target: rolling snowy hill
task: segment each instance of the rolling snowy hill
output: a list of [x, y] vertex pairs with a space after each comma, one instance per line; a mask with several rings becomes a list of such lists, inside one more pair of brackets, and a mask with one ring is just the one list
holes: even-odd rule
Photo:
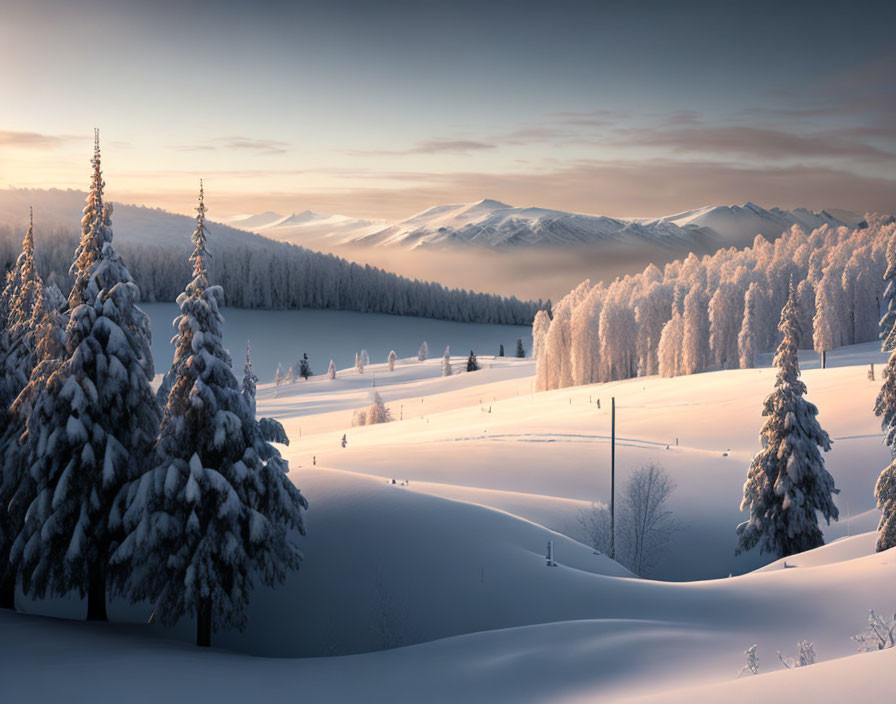
[[660, 218], [616, 218], [575, 213], [536, 207], [515, 207], [495, 200], [485, 199], [475, 203], [436, 206], [397, 223], [386, 224], [334, 215], [319, 215], [309, 211], [284, 217], [272, 213], [234, 218], [227, 222], [274, 238], [310, 246], [338, 246], [389, 247], [415, 250], [475, 247], [496, 250], [512, 250], [534, 247], [567, 248], [609, 243], [650, 246], [683, 251], [713, 251], [721, 247], [748, 244], [757, 233], [772, 239], [795, 224], [810, 230], [825, 224], [836, 226], [850, 224], [825, 211], [765, 209], [751, 203], [741, 206], [712, 206]]

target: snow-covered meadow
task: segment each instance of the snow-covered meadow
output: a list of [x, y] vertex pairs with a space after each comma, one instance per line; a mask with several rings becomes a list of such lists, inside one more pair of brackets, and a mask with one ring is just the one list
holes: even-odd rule
[[[714, 372], [670, 379], [649, 377], [533, 394], [533, 361], [480, 356], [481, 371], [440, 376], [440, 359], [401, 358], [392, 373], [384, 363], [281, 386], [259, 385], [258, 414], [280, 418], [292, 441], [284, 450], [294, 481], [309, 500], [304, 566], [277, 590], [258, 590], [252, 598], [247, 632], [216, 634], [211, 653], [146, 634], [192, 638], [191, 622], [170, 633], [157, 627], [74, 624], [0, 613], [4, 630], [15, 644], [3, 681], [16, 702], [47, 656], [67, 675], [40, 679], [40, 698], [51, 698], [84, 686], [93, 696], [110, 697], [124, 685], [119, 678], [92, 678], [89, 661], [115, 658], [121, 672], [135, 674], [151, 665], [176, 674], [185, 692], [199, 686], [219, 701], [301, 692], [328, 701], [749, 701], [811, 690], [814, 701], [839, 701], [845, 694], [881, 697], [896, 651], [857, 655], [852, 636], [863, 631], [869, 608], [892, 614], [896, 565], [888, 553], [874, 554], [874, 481], [889, 458], [871, 405], [880, 383], [868, 380], [868, 364], [884, 361], [874, 343], [832, 351], [825, 370], [816, 369], [811, 354], [803, 359], [808, 394], [834, 443], [825, 460], [838, 485], [841, 521], [823, 529], [829, 545], [739, 576], [770, 561], [755, 555], [733, 559], [741, 486], [757, 442], [761, 403], [775, 381], [772, 368]], [[617, 404], [617, 483], [650, 459], [663, 465], [677, 485], [670, 502], [682, 524], [656, 574], [671, 581], [641, 580], [580, 542], [579, 511], [609, 499], [609, 398]], [[375, 385], [396, 420], [375, 426], [351, 427], [353, 411], [369, 403]], [[812, 640], [820, 664], [787, 672], [776, 652], [793, 658], [798, 641]], [[141, 622], [147, 611], [112, 602], [112, 621]], [[736, 677], [752, 644], [758, 645], [760, 675]], [[161, 698], [161, 682], [147, 681], [132, 696], [135, 702]], [[56, 614], [78, 615], [80, 602], [53, 605]], [[543, 555], [550, 539], [558, 567], [548, 568]], [[451, 360], [459, 372], [466, 359]]]

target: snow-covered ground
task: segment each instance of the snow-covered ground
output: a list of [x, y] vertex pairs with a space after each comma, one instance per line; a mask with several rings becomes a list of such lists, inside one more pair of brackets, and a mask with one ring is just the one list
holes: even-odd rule
[[[872, 484], [889, 459], [872, 409], [883, 356], [869, 344], [830, 353], [828, 370], [809, 369], [802, 375], [834, 444], [825, 460], [838, 485], [841, 522], [824, 529], [830, 545], [780, 562], [754, 556], [733, 560], [741, 486], [757, 441], [761, 402], [774, 383], [773, 369], [737, 370], [669, 379], [647, 378], [533, 394], [532, 361], [479, 356], [483, 370], [441, 378], [439, 360], [401, 359], [392, 373], [381, 364], [282, 387], [259, 386], [258, 414], [279, 417], [290, 435], [291, 476], [309, 500], [304, 568], [279, 589], [255, 593], [247, 632], [218, 634], [212, 642], [225, 650], [202, 651], [157, 635], [191, 639], [193, 626], [186, 622], [174, 633], [123, 623], [144, 621], [148, 609], [112, 603], [113, 625], [75, 623], [0, 612], [0, 680], [8, 701], [109, 700], [126, 690], [130, 701], [205, 699], [212, 701], [306, 697], [316, 701], [498, 702], [657, 701], [667, 702], [778, 701], [799, 695], [815, 702], [839, 702], [848, 697], [886, 701], [896, 650], [858, 655], [851, 636], [864, 630], [868, 608], [891, 614], [896, 607], [896, 559], [888, 553], [874, 554]], [[617, 483], [651, 458], [664, 466], [677, 484], [671, 506], [683, 524], [657, 574], [672, 581], [642, 580], [578, 542], [577, 512], [609, 497], [609, 398], [617, 405]], [[368, 403], [376, 374], [376, 388], [397, 420], [387, 424], [352, 428], [352, 412]], [[786, 672], [775, 651], [793, 657], [798, 640], [813, 640], [820, 664]], [[26, 610], [78, 616], [83, 605], [76, 601], [36, 606], [19, 601]], [[758, 644], [761, 676], [736, 677], [752, 644]], [[546, 541], [553, 540], [557, 567], [545, 566]], [[870, 362], [876, 363], [877, 381], [867, 379]]]

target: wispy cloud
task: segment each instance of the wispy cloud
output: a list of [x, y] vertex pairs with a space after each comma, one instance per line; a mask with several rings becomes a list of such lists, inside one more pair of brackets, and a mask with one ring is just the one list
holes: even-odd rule
[[896, 160], [895, 154], [858, 140], [847, 138], [835, 131], [804, 135], [767, 128], [740, 126], [715, 127], [703, 126], [678, 129], [646, 129], [628, 130], [613, 141], [614, 145], [665, 148], [677, 153], [695, 153], [748, 156], [769, 159], [820, 157], [843, 157], [877, 161], [884, 160]]
[[72, 135], [52, 135], [33, 132], [5, 130], [0, 130], [0, 147], [8, 147], [32, 149], [54, 149], [63, 146], [67, 143], [78, 138]]
[[262, 154], [273, 155], [287, 153], [291, 147], [290, 143], [278, 140], [262, 139], [243, 136], [224, 136], [196, 144], [172, 145], [172, 148], [178, 151], [207, 151], [230, 150], [253, 151]]

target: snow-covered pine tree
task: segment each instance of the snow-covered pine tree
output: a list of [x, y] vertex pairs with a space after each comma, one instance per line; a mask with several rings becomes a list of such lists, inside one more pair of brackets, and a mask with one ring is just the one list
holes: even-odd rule
[[[111, 238], [111, 234], [105, 236], [102, 232], [105, 205], [103, 199], [103, 191], [105, 184], [102, 176], [99, 137], [99, 130], [95, 129], [94, 155], [91, 163], [93, 170], [90, 188], [87, 195], [81, 223], [81, 236], [69, 273], [75, 279], [68, 299], [70, 311], [83, 302], [90, 275], [91, 266], [102, 256], [102, 243]], [[100, 232], [95, 231], [99, 226]]]
[[308, 504], [286, 475], [288, 467], [277, 451], [264, 440], [245, 402], [232, 369], [230, 355], [222, 345], [221, 287], [208, 285], [204, 228], [198, 227], [194, 234], [193, 279], [179, 299], [180, 310], [175, 355], [177, 374], [165, 409], [154, 456], [154, 466], [128, 487], [121, 519], [127, 534], [112, 558], [126, 576], [119, 585], [133, 600], [149, 600], [155, 604], [154, 617], [170, 625], [186, 614], [197, 616], [197, 645], [209, 646], [212, 632], [226, 627], [245, 628], [249, 596], [257, 581], [270, 587], [282, 582], [288, 571], [299, 567], [303, 555], [290, 536], [291, 529], [304, 533], [301, 512]]
[[397, 355], [393, 349], [389, 354], [388, 359], [388, 369], [390, 372], [394, 371], [395, 363], [397, 359]]
[[466, 367], [466, 371], [469, 372], [476, 371], [480, 369], [477, 358], [472, 349], [467, 360]]
[[452, 370], [450, 358], [450, 346], [446, 346], [446, 348], [442, 358], [441, 365], [441, 376], [452, 376]]
[[32, 213], [22, 245], [22, 250], [7, 278], [9, 288], [4, 290], [3, 297], [6, 303], [1, 306], [6, 309], [5, 330], [0, 329], [0, 383], [0, 418], [27, 383], [33, 366], [33, 348], [32, 337], [33, 313], [42, 295], [43, 285], [35, 264], [33, 217]]
[[886, 310], [879, 323], [879, 338], [882, 344], [882, 352], [892, 352], [896, 347], [896, 334], [894, 330], [896, 326], [896, 229], [887, 240], [886, 251], [886, 269], [883, 277], [886, 284], [883, 295]]
[[361, 371], [363, 372], [365, 368], [369, 365], [370, 361], [369, 359], [369, 355], [366, 349], [362, 349], [359, 354], [359, 359], [361, 367]]
[[877, 552], [896, 546], [896, 349], [892, 349], [883, 374], [883, 384], [875, 402], [874, 413], [881, 418], [882, 428], [885, 432], [884, 442], [890, 449], [893, 460], [881, 473], [875, 487], [875, 495], [881, 514], [878, 530]]
[[330, 360], [327, 375], [328, 380], [332, 380], [336, 378], [336, 370], [335, 365], [333, 360]]
[[310, 367], [310, 363], [308, 358], [307, 353], [303, 353], [303, 357], [299, 362], [299, 373], [302, 378], [307, 381], [308, 378], [313, 375]]
[[762, 415], [766, 418], [760, 434], [762, 448], [753, 459], [744, 485], [741, 509], [749, 511], [750, 518], [738, 526], [737, 554], [759, 545], [760, 553], [768, 552], [784, 557], [823, 545], [823, 536], [818, 524], [818, 512], [828, 521], [838, 518], [839, 513], [832, 496], [839, 492], [830, 473], [826, 470], [820, 448], [825, 451], [830, 450], [831, 440], [816, 420], [817, 408], [803, 398], [807, 388], [801, 380], [797, 352], [800, 336], [798, 307], [795, 290], [791, 284], [790, 294], [782, 311], [778, 328], [783, 337], [775, 354], [774, 363], [778, 370], [774, 391], [765, 399]]
[[41, 599], [48, 593], [63, 595], [73, 591], [87, 597], [87, 620], [106, 620], [106, 597], [109, 559], [117, 539], [110, 517], [119, 489], [142, 471], [158, 430], [159, 414], [150, 385], [154, 373], [148, 317], [136, 306], [140, 294], [128, 270], [112, 246], [111, 207], [102, 205], [102, 180], [98, 147], [94, 159], [94, 188], [88, 200], [95, 208], [80, 249], [86, 260], [88, 251], [101, 253], [86, 266], [83, 290], [70, 298], [71, 312], [66, 331], [65, 361], [47, 380], [35, 403], [40, 416], [29, 428], [34, 450], [29, 459], [31, 476], [36, 480], [36, 496], [12, 551], [21, 558], [22, 583], [26, 593]]
[[13, 608], [16, 579], [18, 572], [18, 557], [14, 558], [12, 552], [13, 542], [24, 526], [26, 512], [35, 496], [35, 482], [28, 469], [30, 465], [29, 459], [37, 448], [33, 442], [33, 436], [27, 431], [42, 427], [45, 420], [42, 414], [43, 408], [34, 406], [48, 379], [60, 367], [65, 348], [65, 321], [57, 306], [59, 302], [56, 297], [58, 291], [48, 287], [41, 296], [33, 312], [32, 338], [34, 342], [33, 367], [28, 384], [19, 394], [8, 413], [5, 428], [0, 438], [0, 563], [4, 568], [0, 573], [0, 608]]
[[524, 348], [522, 339], [518, 338], [516, 345], [516, 358], [525, 358], [526, 353]]
[[425, 361], [428, 357], [429, 352], [428, 343], [424, 340], [418, 351], [418, 361]]
[[254, 418], [256, 414], [256, 395], [258, 378], [252, 369], [251, 356], [251, 342], [247, 340], [246, 358], [244, 368], [244, 373], [241, 386], [241, 391], [244, 399], [249, 409], [250, 416]]
[[501, 345], [500, 343], [498, 356], [500, 357], [504, 357], [505, 356], [504, 351], [504, 347], [502, 343]]

